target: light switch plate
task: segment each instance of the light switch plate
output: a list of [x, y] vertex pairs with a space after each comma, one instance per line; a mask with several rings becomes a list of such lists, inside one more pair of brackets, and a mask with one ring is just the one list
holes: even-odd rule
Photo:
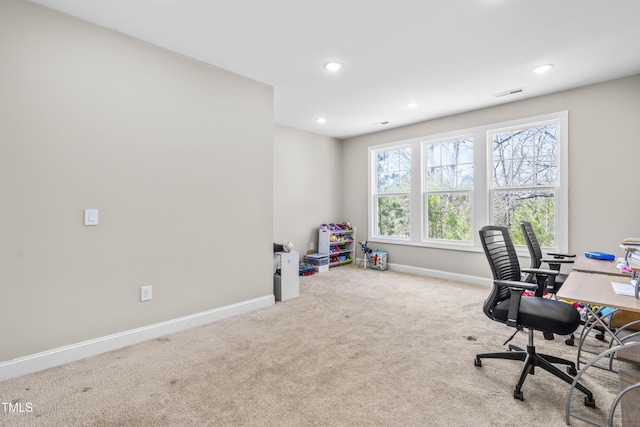
[[98, 220], [98, 209], [85, 209], [85, 225], [87, 226], [94, 225], [98, 225], [99, 221]]
[[140, 289], [140, 300], [141, 302], [151, 300], [152, 298], [152, 288], [151, 284], [146, 286], [142, 286]]

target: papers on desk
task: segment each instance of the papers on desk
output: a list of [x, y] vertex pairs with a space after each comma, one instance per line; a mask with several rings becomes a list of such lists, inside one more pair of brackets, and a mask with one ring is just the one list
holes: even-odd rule
[[622, 283], [612, 282], [612, 286], [614, 290], [615, 294], [631, 296], [635, 296], [635, 292], [637, 281], [637, 279], [631, 281], [631, 283]]

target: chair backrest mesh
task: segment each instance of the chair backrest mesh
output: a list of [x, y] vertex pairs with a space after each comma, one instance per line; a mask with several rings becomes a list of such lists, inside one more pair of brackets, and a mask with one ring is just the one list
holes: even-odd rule
[[491, 268], [494, 280], [494, 285], [491, 293], [485, 302], [483, 308], [486, 315], [493, 319], [491, 312], [497, 303], [510, 297], [510, 292], [508, 288], [504, 287], [500, 288], [495, 285], [495, 280], [502, 280], [521, 281], [521, 275], [520, 267], [516, 251], [507, 228], [493, 225], [482, 227], [479, 232], [483, 248]]
[[542, 254], [541, 248], [535, 232], [530, 222], [525, 221], [521, 221], [520, 226], [528, 248], [530, 254], [531, 260], [530, 268], [539, 268], [541, 264]]

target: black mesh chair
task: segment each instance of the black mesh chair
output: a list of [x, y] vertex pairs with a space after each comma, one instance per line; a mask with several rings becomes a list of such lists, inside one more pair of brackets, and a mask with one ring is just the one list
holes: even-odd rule
[[[531, 259], [530, 268], [540, 268], [543, 263], [546, 263], [550, 269], [560, 272], [562, 264], [566, 264], [573, 263], [576, 255], [572, 254], [553, 252], [547, 252], [547, 258], [543, 257], [542, 251], [536, 234], [530, 222], [526, 221], [520, 221], [520, 225]], [[566, 279], [567, 275], [560, 273], [548, 279], [545, 288], [545, 292], [554, 296]], [[529, 282], [533, 282], [533, 275], [529, 274], [525, 280]]]
[[[542, 250], [534, 230], [530, 222], [526, 221], [520, 221], [520, 227], [530, 255], [530, 268], [540, 268], [544, 262], [549, 268], [558, 272], [556, 276], [550, 276], [544, 286], [544, 292], [554, 298], [557, 292], [567, 278], [567, 274], [560, 273], [562, 264], [569, 264], [574, 263], [575, 254], [562, 253], [556, 252], [547, 252], [547, 258], [543, 257]], [[575, 341], [574, 335], [572, 334], [564, 341], [568, 345], [574, 345]], [[532, 274], [527, 274], [525, 278], [526, 282], [533, 282], [536, 277]], [[544, 334], [545, 339], [550, 340], [554, 339], [552, 332]], [[597, 336], [604, 339], [604, 335], [601, 334]]]
[[[485, 226], [479, 232], [483, 248], [490, 265], [493, 276], [493, 285], [491, 293], [484, 303], [483, 311], [492, 320], [503, 323], [516, 329], [505, 345], [522, 329], [528, 329], [528, 345], [526, 350], [510, 344], [508, 352], [477, 354], [475, 360], [475, 366], [482, 366], [482, 359], [503, 359], [524, 361], [514, 393], [514, 398], [523, 400], [522, 386], [528, 374], [534, 374], [534, 367], [540, 367], [569, 384], [573, 383], [573, 377], [558, 368], [554, 364], [566, 365], [568, 373], [572, 375], [578, 374], [574, 362], [554, 356], [536, 353], [534, 342], [534, 331], [545, 331], [565, 335], [573, 333], [581, 323], [578, 311], [570, 305], [560, 301], [538, 297], [523, 297], [524, 290], [534, 290], [538, 293], [538, 285], [521, 281], [522, 273], [526, 270], [539, 276], [539, 281], [545, 281], [554, 271], [546, 270], [520, 269], [519, 263], [515, 249], [507, 228], [498, 226]], [[585, 394], [585, 405], [595, 407], [595, 401], [591, 392], [581, 384], [577, 384], [576, 388]]]

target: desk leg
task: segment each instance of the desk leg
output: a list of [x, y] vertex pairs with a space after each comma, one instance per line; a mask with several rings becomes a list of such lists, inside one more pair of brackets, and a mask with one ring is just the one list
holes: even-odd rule
[[[589, 305], [586, 305], [589, 315], [585, 320], [585, 324], [583, 327], [579, 341], [578, 347], [577, 364], [576, 362], [577, 369], [580, 369], [582, 347], [586, 338], [589, 334], [598, 324], [604, 328], [605, 332], [608, 332], [619, 345], [623, 343], [608, 326], [603, 320], [605, 318], [611, 319], [614, 313], [619, 309], [615, 309], [602, 317], [598, 316], [598, 314], [601, 310], [594, 312]], [[589, 318], [595, 319], [589, 323]]]
[[[620, 391], [614, 400], [609, 415], [609, 420], [608, 425], [613, 427], [613, 420], [616, 408], [625, 394], [634, 390], [640, 387], [640, 382], [637, 375], [630, 372], [623, 373], [622, 370], [619, 375], [620, 385], [621, 388], [628, 383], [629, 385], [620, 390]], [[622, 425], [630, 425], [640, 419], [640, 412], [638, 407], [632, 403], [628, 403], [626, 408], [621, 407], [621, 419]]]
[[[566, 410], [566, 424], [570, 426], [570, 417], [572, 416], [592, 424], [600, 426], [606, 426], [604, 424], [585, 416], [571, 412], [571, 400], [572, 394], [582, 375], [586, 372], [588, 368], [594, 365], [598, 361], [604, 357], [611, 357], [621, 349], [627, 347], [627, 348], [640, 346], [640, 340], [626, 344], [622, 344], [611, 348], [599, 354], [588, 362], [583, 367], [574, 378], [568, 393], [565, 406]], [[614, 401], [616, 405], [622, 395], [626, 390], [621, 391]], [[613, 416], [612, 414], [616, 407], [612, 405], [609, 417], [611, 420]]]

